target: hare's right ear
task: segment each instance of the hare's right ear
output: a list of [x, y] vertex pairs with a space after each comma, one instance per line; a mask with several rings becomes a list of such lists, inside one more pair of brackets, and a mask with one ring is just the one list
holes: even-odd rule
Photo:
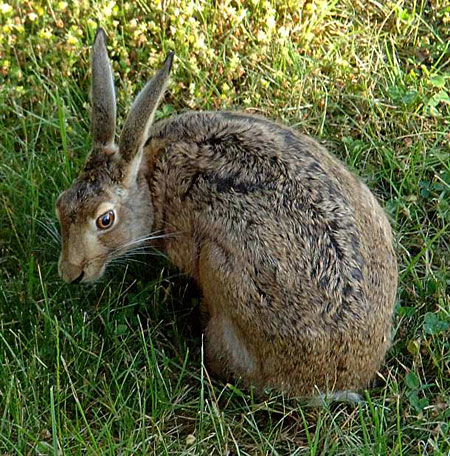
[[99, 28], [96, 33], [93, 46], [92, 57], [92, 112], [91, 123], [94, 149], [98, 149], [102, 150], [106, 153], [113, 153], [118, 149], [114, 142], [116, 122], [116, 99], [112, 71], [106, 48], [106, 35], [102, 28]]
[[163, 66], [153, 77], [139, 93], [131, 107], [120, 136], [119, 145], [119, 153], [124, 172], [125, 179], [124, 183], [126, 186], [132, 183], [136, 177], [142, 157], [143, 147], [147, 139], [149, 129], [152, 123], [157, 108], [164, 94], [168, 82], [174, 56], [173, 52], [170, 52]]

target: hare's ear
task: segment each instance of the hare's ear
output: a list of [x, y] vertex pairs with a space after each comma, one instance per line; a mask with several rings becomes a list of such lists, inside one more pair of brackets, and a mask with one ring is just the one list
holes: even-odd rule
[[174, 55], [172, 51], [168, 56], [163, 66], [146, 85], [138, 95], [135, 100], [126, 119], [119, 141], [119, 152], [122, 163], [124, 164], [126, 180], [130, 183], [136, 177], [142, 157], [142, 150], [147, 138], [149, 129], [153, 121], [155, 112], [164, 94], [168, 82]]
[[116, 99], [112, 71], [106, 48], [106, 35], [103, 29], [99, 28], [96, 33], [92, 53], [92, 112], [91, 123], [94, 149], [100, 149], [107, 153], [111, 153], [115, 152], [117, 148], [114, 142], [116, 119]]

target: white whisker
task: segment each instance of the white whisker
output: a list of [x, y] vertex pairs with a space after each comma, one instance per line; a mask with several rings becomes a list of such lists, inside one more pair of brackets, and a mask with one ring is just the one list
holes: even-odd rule
[[144, 236], [136, 239], [124, 244], [119, 248], [124, 248], [129, 247], [136, 244], [147, 242], [147, 241], [159, 239], [171, 237], [176, 235], [179, 233], [173, 233], [158, 235], [153, 234], [155, 233], [151, 233], [149, 234]]
[[52, 243], [58, 243], [58, 245], [61, 241], [61, 237], [60, 234], [56, 228], [50, 220], [45, 220], [45, 221], [34, 217], [34, 219], [45, 231], [50, 237], [50, 240], [54, 242]]
[[128, 242], [122, 245], [108, 253], [107, 257], [111, 259], [122, 257], [127, 254], [131, 253], [135, 250], [146, 247], [144, 244], [148, 241], [164, 238], [170, 237], [175, 235], [178, 233], [162, 234], [155, 234], [159, 232], [154, 232]]

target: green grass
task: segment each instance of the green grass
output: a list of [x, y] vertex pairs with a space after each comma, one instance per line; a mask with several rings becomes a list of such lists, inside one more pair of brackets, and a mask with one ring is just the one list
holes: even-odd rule
[[[71, 454], [388, 455], [446, 455], [450, 450], [450, 254], [450, 5], [447, 0], [268, 2], [161, 1], [157, 2], [58, 2], [8, 0], [0, 9], [0, 454]], [[393, 346], [380, 373], [378, 387], [368, 392], [363, 405], [310, 409], [276, 394], [256, 398], [237, 384], [225, 386], [209, 376], [203, 365], [202, 341], [196, 312], [199, 296], [192, 284], [158, 256], [146, 258], [147, 266], [135, 264], [110, 270], [105, 280], [89, 288], [64, 285], [57, 276], [58, 241], [55, 237], [54, 200], [76, 175], [89, 149], [89, 48], [98, 23], [106, 28], [118, 89], [119, 115], [122, 119], [134, 95], [171, 48], [177, 53], [172, 84], [159, 113], [160, 117], [192, 109], [244, 109], [286, 122], [322, 141], [366, 181], [385, 206], [395, 230], [400, 273]]]

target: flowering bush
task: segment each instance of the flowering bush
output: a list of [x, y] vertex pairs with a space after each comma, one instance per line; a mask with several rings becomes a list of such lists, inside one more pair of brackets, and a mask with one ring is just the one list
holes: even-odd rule
[[[411, 12], [393, 2], [387, 2], [376, 11], [366, 10], [356, 2], [332, 2], [325, 0], [291, 0], [283, 2], [265, 0], [237, 1], [184, 0], [143, 2], [124, 2], [122, 6], [114, 0], [91, 1], [87, 0], [48, 2], [43, 0], [10, 0], [0, 5], [0, 49], [1, 73], [4, 79], [3, 93], [9, 98], [15, 94], [38, 100], [43, 89], [42, 77], [50, 84], [69, 84], [72, 80], [83, 87], [88, 85], [89, 50], [96, 29], [100, 24], [108, 32], [110, 53], [125, 98], [153, 72], [169, 50], [175, 51], [178, 61], [174, 72], [171, 101], [178, 107], [196, 108], [242, 106], [252, 106], [264, 111], [277, 111], [279, 115], [299, 119], [307, 115], [306, 106], [340, 101], [340, 90], [353, 93], [359, 102], [379, 95], [374, 77], [385, 64], [385, 57], [381, 55], [377, 36], [358, 32], [370, 27], [376, 28], [383, 38], [393, 33], [410, 55], [404, 56], [410, 79], [422, 75], [427, 68], [426, 61], [433, 62], [441, 55], [445, 43], [435, 43], [434, 34], [424, 26], [424, 33], [412, 38], [408, 32], [415, 20]], [[428, 13], [447, 37], [450, 9], [437, 6]], [[412, 46], [424, 51], [414, 57]]]

